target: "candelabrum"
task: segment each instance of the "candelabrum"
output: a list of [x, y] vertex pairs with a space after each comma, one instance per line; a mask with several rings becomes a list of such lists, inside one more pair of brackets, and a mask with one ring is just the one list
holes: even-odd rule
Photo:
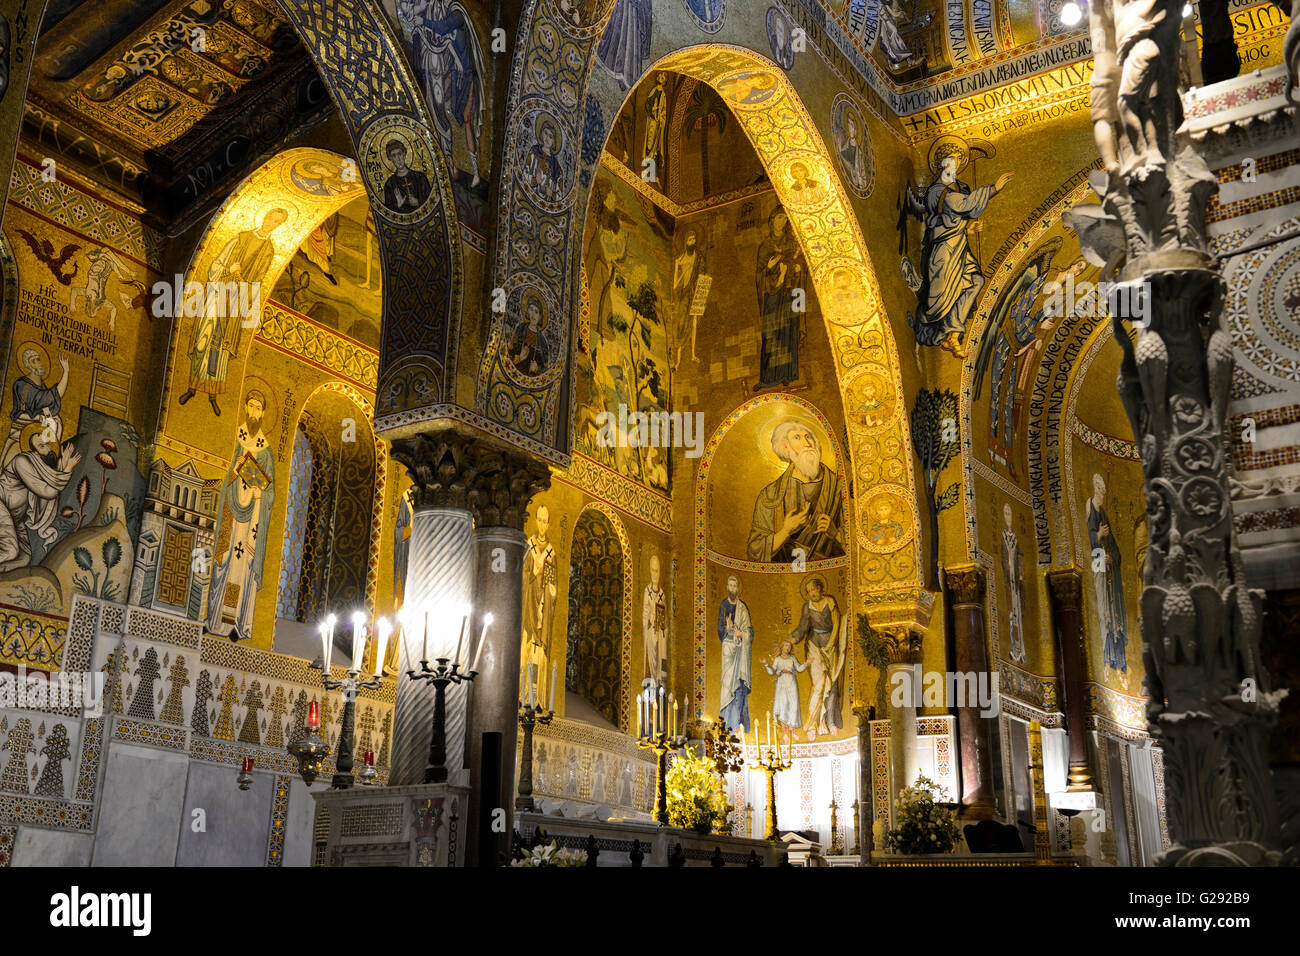
[[420, 670], [407, 670], [408, 679], [426, 681], [434, 686], [435, 697], [429, 757], [424, 776], [424, 783], [445, 783], [449, 777], [446, 765], [446, 690], [449, 685], [457, 685], [466, 681], [472, 682], [477, 676], [477, 670], [461, 672], [459, 662], [446, 657], [436, 658], [436, 667], [430, 667], [428, 660], [420, 660]]
[[776, 797], [775, 778], [777, 774], [791, 767], [792, 763], [790, 759], [781, 757], [779, 749], [769, 746], [765, 756], [760, 745], [756, 767], [767, 775], [767, 804], [765, 820], [765, 834], [764, 839], [774, 841], [779, 840], [775, 801]]
[[838, 803], [833, 799], [829, 807], [831, 814], [830, 824], [831, 830], [831, 834], [830, 855], [840, 855], [843, 851], [843, 847], [839, 837], [838, 820]]
[[[333, 614], [329, 615], [320, 627], [322, 656], [310, 666], [322, 670], [322, 682], [326, 691], [341, 690], [345, 700], [336, 761], [336, 771], [331, 782], [334, 789], [347, 789], [353, 786], [354, 778], [351, 772], [354, 765], [355, 733], [355, 699], [360, 689], [375, 689], [381, 686], [383, 663], [391, 628], [386, 618], [380, 618], [376, 623], [376, 653], [373, 678], [362, 678], [362, 664], [367, 641], [365, 615], [359, 611], [352, 615], [353, 635], [351, 664], [343, 679], [334, 678], [330, 672], [335, 624], [337, 620]], [[367, 762], [367, 769], [363, 773], [363, 782], [370, 783], [374, 776], [373, 766]]]
[[637, 740], [638, 748], [652, 750], [656, 759], [656, 768], [654, 816], [660, 826], [668, 826], [667, 788], [666, 777], [668, 766], [668, 754], [676, 751], [685, 745], [686, 740], [684, 736], [672, 735], [665, 731], [644, 735]]
[[342, 679], [333, 678], [327, 671], [322, 674], [323, 685], [326, 691], [341, 690], [344, 698], [344, 705], [341, 730], [339, 734], [335, 773], [332, 780], [332, 789], [347, 789], [353, 787], [354, 779], [352, 772], [354, 764], [353, 752], [355, 747], [355, 699], [360, 689], [375, 689], [381, 686], [381, 680], [377, 677], [362, 680], [360, 670], [355, 666], [347, 670], [347, 676]]
[[728, 832], [728, 822], [735, 807], [726, 800], [726, 774], [740, 771], [744, 764], [743, 748], [738, 737], [720, 719], [709, 727], [704, 739], [706, 758], [713, 762], [715, 770], [719, 776], [719, 792], [725, 813], [715, 821], [715, 833], [720, 834]]
[[533, 767], [533, 731], [536, 724], [549, 725], [554, 717], [553, 703], [552, 709], [544, 710], [529, 702], [520, 704], [518, 719], [523, 732], [518, 790], [515, 805], [516, 811], [529, 812], [534, 810], [532, 773]]

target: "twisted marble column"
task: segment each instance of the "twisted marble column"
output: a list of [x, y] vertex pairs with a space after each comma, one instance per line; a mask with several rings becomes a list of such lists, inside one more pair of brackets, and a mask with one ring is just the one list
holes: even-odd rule
[[[449, 431], [395, 440], [392, 445], [392, 457], [406, 467], [414, 485], [412, 526], [403, 607], [412, 626], [403, 627], [398, 652], [398, 672], [390, 785], [422, 784], [431, 744], [434, 695], [431, 685], [406, 679], [407, 670], [418, 670], [423, 653], [424, 613], [428, 611], [429, 659], [454, 656], [465, 608], [469, 607], [473, 596], [473, 517], [469, 507], [468, 489], [478, 473], [473, 453], [477, 439]], [[447, 688], [446, 764], [454, 781], [455, 771], [463, 766], [467, 684]]]

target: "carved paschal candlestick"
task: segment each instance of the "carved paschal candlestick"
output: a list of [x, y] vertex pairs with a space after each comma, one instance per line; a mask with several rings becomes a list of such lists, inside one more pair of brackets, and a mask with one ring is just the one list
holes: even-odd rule
[[1277, 865], [1282, 858], [1279, 812], [1267, 761], [1269, 731], [1277, 721], [1281, 693], [1273, 693], [1259, 654], [1262, 593], [1249, 590], [1233, 527], [1226, 428], [1233, 376], [1233, 343], [1221, 320], [1224, 285], [1207, 239], [1207, 206], [1219, 183], [1185, 130], [1179, 80], [1181, 0], [1097, 0], [1089, 5], [1094, 57], [1091, 102], [1094, 136], [1106, 171], [1089, 177], [1102, 204], [1077, 205], [1065, 214], [1090, 262], [1103, 267], [1102, 280], [1121, 279], [1111, 312], [1115, 339], [1123, 352], [1118, 388], [1139, 449], [1144, 476], [1149, 537], [1140, 614], [1149, 730], [1164, 752], [1170, 849], [1156, 858], [1165, 865]]
[[518, 718], [523, 734], [518, 790], [515, 805], [516, 812], [532, 812], [535, 808], [532, 777], [533, 765], [533, 735], [535, 724], [549, 725], [554, 717], [554, 710], [542, 710], [529, 703], [520, 705]]

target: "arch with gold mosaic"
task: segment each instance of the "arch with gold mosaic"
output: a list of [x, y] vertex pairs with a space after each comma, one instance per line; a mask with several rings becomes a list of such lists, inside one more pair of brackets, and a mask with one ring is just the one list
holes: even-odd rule
[[[887, 550], [856, 541], [862, 574], [860, 590], [900, 596], [922, 584], [919, 523], [903, 386], [892, 329], [884, 313], [880, 289], [857, 219], [822, 136], [788, 78], [773, 62], [747, 48], [726, 44], [704, 44], [677, 51], [648, 64], [642, 75], [658, 71], [673, 71], [710, 85], [731, 109], [767, 170], [801, 245], [826, 319], [841, 397], [849, 407], [868, 383], [883, 384], [892, 397], [892, 410], [864, 426], [850, 417], [848, 458], [856, 487], [863, 490], [893, 485], [907, 511], [911, 533]], [[568, 182], [569, 205], [557, 204], [552, 217], [521, 224], [511, 190], [517, 190], [526, 213], [529, 195], [521, 182], [503, 184], [503, 223], [499, 233], [513, 237], [499, 248], [497, 281], [505, 293], [506, 312], [493, 315], [478, 382], [476, 402], [479, 412], [516, 432], [531, 447], [564, 446], [557, 459], [566, 463], [573, 411], [564, 394], [572, 395], [580, 268], [565, 265], [564, 235], [582, 233], [576, 214], [577, 182]], [[518, 312], [523, 295], [536, 293], [566, 320], [561, 352], [569, 364], [559, 363], [545, 379], [521, 379], [506, 360], [509, 336], [507, 317]], [[510, 156], [521, 123], [559, 95], [577, 102], [587, 76], [562, 71], [545, 82], [533, 70], [524, 77], [538, 93], [516, 99], [521, 111], [507, 127], [505, 151]], [[793, 188], [792, 169], [801, 164], [824, 188], [805, 200]], [[556, 232], [554, 247], [543, 241], [545, 228]], [[552, 59], [570, 49], [563, 43], [549, 54]], [[574, 40], [572, 53], [585, 56], [583, 46]]]
[[575, 519], [571, 535], [575, 535], [583, 514], [588, 511], [594, 511], [604, 516], [610, 522], [623, 553], [622, 570], [623, 575], [621, 608], [622, 620], [622, 639], [620, 643], [620, 692], [618, 704], [619, 727], [628, 733], [632, 733], [632, 638], [634, 633], [633, 602], [634, 581], [633, 550], [620, 514], [615, 508], [601, 501], [589, 501], [579, 512]]
[[[348, 176], [348, 158], [324, 149], [305, 147], [282, 151], [253, 172], [235, 189], [218, 214], [209, 223], [183, 276], [186, 289], [194, 282], [205, 289], [209, 281], [226, 281], [229, 272], [213, 266], [232, 243], [251, 231], [268, 237], [273, 251], [259, 276], [239, 276], [240, 284], [256, 285], [257, 293], [247, 295], [264, 309], [276, 282], [302, 243], [323, 220], [366, 193], [356, 176]], [[233, 429], [237, 399], [229, 401], [228, 419], [217, 415], [199, 395], [179, 404], [191, 383], [193, 354], [198, 346], [197, 334], [204, 317], [173, 303], [178, 312], [172, 330], [158, 430], [160, 443], [187, 454], [195, 447], [218, 453], [226, 446], [227, 422]], [[245, 367], [261, 318], [259, 314], [225, 319], [239, 324], [234, 350], [229, 356], [222, 381], [226, 395], [234, 396], [243, 380]]]

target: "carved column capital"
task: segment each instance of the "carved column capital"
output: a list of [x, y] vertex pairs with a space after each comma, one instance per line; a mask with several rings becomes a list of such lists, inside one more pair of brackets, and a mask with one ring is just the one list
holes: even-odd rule
[[414, 505], [416, 509], [453, 508], [471, 511], [479, 527], [511, 527], [521, 531], [530, 499], [550, 485], [550, 470], [546, 464], [525, 453], [512, 449], [505, 449], [488, 442], [483, 436], [446, 429], [433, 433], [423, 433], [394, 440], [391, 447], [391, 457], [405, 466], [414, 486]]
[[1061, 610], [1078, 612], [1081, 608], [1082, 594], [1082, 575], [1076, 567], [1049, 570], [1045, 576], [1053, 599]]
[[946, 586], [951, 595], [954, 606], [965, 605], [983, 605], [986, 586], [986, 573], [982, 566], [971, 564], [945, 568], [944, 575]]
[[890, 658], [890, 664], [914, 664], [922, 661], [922, 635], [905, 628], [890, 628], [881, 630], [882, 637]]
[[507, 527], [522, 531], [530, 502], [535, 495], [549, 488], [552, 474], [546, 464], [524, 453], [483, 446], [476, 453], [476, 471], [469, 493], [469, 504], [478, 527]]

